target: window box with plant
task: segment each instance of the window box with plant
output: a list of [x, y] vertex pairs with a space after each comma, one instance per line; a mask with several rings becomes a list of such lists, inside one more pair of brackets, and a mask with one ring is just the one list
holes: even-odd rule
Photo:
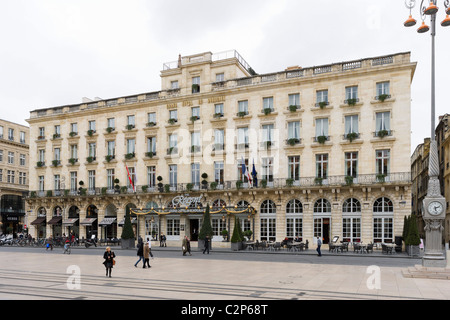
[[61, 135], [56, 133], [54, 134], [53, 135], [53, 140], [61, 138]]
[[112, 127], [111, 127], [107, 127], [106, 130], [107, 133], [111, 133], [116, 129]]
[[192, 84], [192, 93], [199, 93], [200, 91], [200, 85], [198, 84]]
[[87, 133], [87, 135], [91, 137], [92, 136], [97, 132], [94, 130], [88, 130]]
[[222, 113], [215, 113], [214, 115], [214, 119], [215, 117], [216, 119], [224, 117], [224, 114]]
[[156, 152], [146, 152], [145, 155], [147, 158], [154, 158], [152, 157], [156, 156]]
[[317, 177], [314, 179], [314, 183], [317, 185], [322, 186], [323, 184], [323, 180], [325, 179], [321, 177]]
[[300, 143], [300, 139], [298, 138], [289, 138], [287, 141], [288, 145], [293, 146]]
[[274, 110], [271, 108], [264, 108], [263, 111], [264, 115], [268, 115], [272, 113]]
[[359, 137], [359, 134], [355, 132], [349, 132], [351, 133], [347, 133], [345, 136], [345, 138], [351, 142]]
[[288, 109], [289, 109], [290, 112], [295, 112], [300, 109], [300, 106], [294, 105], [289, 105]]
[[107, 155], [106, 154], [105, 159], [108, 163], [114, 159], [115, 159], [115, 156], [113, 155]]
[[321, 102], [316, 103], [316, 106], [320, 108], [320, 109], [324, 109], [325, 107], [329, 105], [329, 102], [325, 101], [321, 101]]
[[359, 99], [355, 98], [350, 98], [346, 100], [345, 99], [345, 103], [349, 106], [355, 106]]
[[391, 98], [392, 97], [388, 94], [382, 94], [378, 96], [377, 95], [376, 100], [377, 100], [381, 102], [383, 102], [387, 99]]
[[145, 125], [148, 127], [152, 127], [156, 126], [156, 122], [149, 122]]
[[78, 162], [78, 159], [75, 158], [71, 158], [68, 160], [71, 165], [76, 165], [74, 164]]
[[190, 119], [191, 122], [194, 122], [200, 119], [200, 117], [198, 116], [191, 116]]
[[136, 126], [132, 124], [128, 124], [127, 126], [126, 124], [126, 129], [129, 130], [133, 130], [135, 127]]
[[135, 154], [133, 151], [132, 153], [128, 153], [125, 155], [125, 159], [128, 160], [135, 158]]
[[389, 135], [391, 133], [387, 130], [380, 130], [376, 132], [376, 136], [380, 138], [384, 138], [384, 137]]
[[91, 163], [95, 161], [97, 159], [95, 158], [96, 157], [90, 156], [86, 158], [86, 161], [89, 163]]
[[247, 114], [248, 116], [248, 112], [246, 111], [239, 111], [237, 114], [238, 117], [242, 117], [241, 118], [246, 116]]
[[376, 178], [377, 182], [384, 183], [386, 179], [386, 176], [388, 175], [381, 173], [377, 174], [376, 173]]
[[173, 118], [170, 118], [168, 121], [168, 123], [172, 125], [176, 123], [177, 123], [177, 119]]
[[324, 143], [328, 140], [328, 136], [317, 136], [316, 139], [317, 142], [321, 144], [326, 144]]
[[38, 161], [36, 165], [38, 168], [44, 167], [45, 166], [45, 162], [43, 161]]
[[345, 176], [345, 182], [347, 186], [349, 186], [353, 185], [354, 179], [354, 177], [352, 176]]
[[56, 167], [60, 165], [61, 163], [61, 161], [59, 160], [53, 160], [52, 163], [53, 167]]
[[70, 132], [69, 135], [70, 137], [74, 137], [78, 135], [78, 133], [76, 132]]

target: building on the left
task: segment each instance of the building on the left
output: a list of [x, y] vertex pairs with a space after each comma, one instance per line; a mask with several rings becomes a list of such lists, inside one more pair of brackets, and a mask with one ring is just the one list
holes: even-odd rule
[[27, 223], [25, 216], [26, 211], [24, 198], [28, 191], [28, 184], [29, 172], [28, 168], [29, 154], [29, 127], [8, 121], [0, 119], [0, 211], [1, 215], [0, 224], [0, 234], [11, 234], [15, 236], [19, 233], [26, 231], [27, 227]]

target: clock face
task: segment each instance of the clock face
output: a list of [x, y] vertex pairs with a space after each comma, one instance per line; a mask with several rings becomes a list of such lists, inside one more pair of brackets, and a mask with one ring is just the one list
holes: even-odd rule
[[429, 205], [428, 206], [428, 210], [429, 214], [434, 215], [438, 215], [442, 213], [443, 211], [443, 206], [440, 202], [434, 201], [432, 203], [431, 201]]

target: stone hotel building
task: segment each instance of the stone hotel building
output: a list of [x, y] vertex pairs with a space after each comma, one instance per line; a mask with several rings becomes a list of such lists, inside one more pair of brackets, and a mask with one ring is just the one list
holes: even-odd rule
[[287, 237], [315, 243], [316, 236], [327, 242], [333, 237], [352, 242], [392, 242], [402, 233], [404, 216], [411, 214], [410, 117], [411, 84], [416, 67], [408, 52], [312, 67], [288, 67], [282, 71], [258, 75], [235, 50], [213, 54], [209, 52], [179, 58], [162, 66], [160, 91], [107, 99], [86, 100], [79, 104], [59, 106], [32, 111], [29, 119], [31, 139], [30, 154], [30, 192], [26, 202], [30, 206], [33, 236], [42, 237], [73, 232], [81, 238], [95, 234], [102, 239], [120, 236], [126, 211], [131, 213], [136, 233], [157, 239], [159, 234], [166, 234], [169, 244], [178, 245], [185, 235], [196, 241], [206, 205], [210, 203], [215, 246], [229, 246], [222, 233], [223, 228], [232, 233], [236, 215], [244, 230], [251, 230], [255, 240], [280, 241]]

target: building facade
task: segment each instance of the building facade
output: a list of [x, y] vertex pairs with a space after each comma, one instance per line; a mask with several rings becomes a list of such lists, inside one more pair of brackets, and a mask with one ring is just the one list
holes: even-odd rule
[[442, 195], [446, 198], [446, 217], [444, 223], [444, 230], [443, 235], [445, 243], [449, 243], [450, 239], [450, 170], [450, 138], [449, 121], [450, 117], [449, 113], [439, 117], [439, 122], [436, 128], [436, 140], [438, 149], [439, 161], [440, 173], [439, 177], [441, 186], [441, 191]]
[[[195, 241], [202, 222], [203, 210], [192, 211], [210, 204], [214, 213], [220, 207], [254, 208], [256, 212], [220, 213], [211, 215], [216, 245], [230, 245], [223, 241], [221, 230], [226, 229], [232, 234], [235, 215], [239, 216], [243, 230], [252, 230], [254, 239], [273, 241], [299, 237], [312, 243], [320, 236], [326, 244], [334, 235], [345, 241], [391, 242], [402, 233], [404, 216], [411, 214], [410, 127], [410, 90], [416, 64], [410, 61], [410, 52], [307, 68], [289, 67], [284, 71], [258, 75], [235, 50], [214, 54], [209, 52], [185, 57], [163, 65], [160, 91], [32, 111], [29, 119], [31, 139], [30, 193], [27, 202], [31, 209], [31, 219], [40, 225], [34, 229], [34, 236], [41, 236], [37, 230], [45, 230], [46, 236], [73, 231], [81, 237], [88, 237], [94, 232], [100, 238], [120, 236], [125, 213], [136, 208], [149, 214], [136, 215], [135, 228], [140, 235], [166, 235], [169, 241], [178, 244], [185, 234]], [[162, 213], [163, 208], [177, 208], [169, 214]]]
[[426, 138], [423, 143], [417, 146], [411, 158], [412, 187], [412, 213], [417, 218], [418, 228], [423, 239], [424, 237], [424, 226], [425, 226], [423, 218], [424, 209], [423, 206], [423, 201], [427, 194], [429, 177], [428, 172], [428, 167], [430, 147], [430, 138]]
[[17, 235], [17, 233], [23, 232], [26, 227], [25, 214], [25, 198], [28, 194], [28, 190], [29, 172], [28, 168], [29, 158], [29, 128], [25, 126], [0, 119], [0, 208], [1, 212], [0, 229], [0, 234], [10, 234]]

